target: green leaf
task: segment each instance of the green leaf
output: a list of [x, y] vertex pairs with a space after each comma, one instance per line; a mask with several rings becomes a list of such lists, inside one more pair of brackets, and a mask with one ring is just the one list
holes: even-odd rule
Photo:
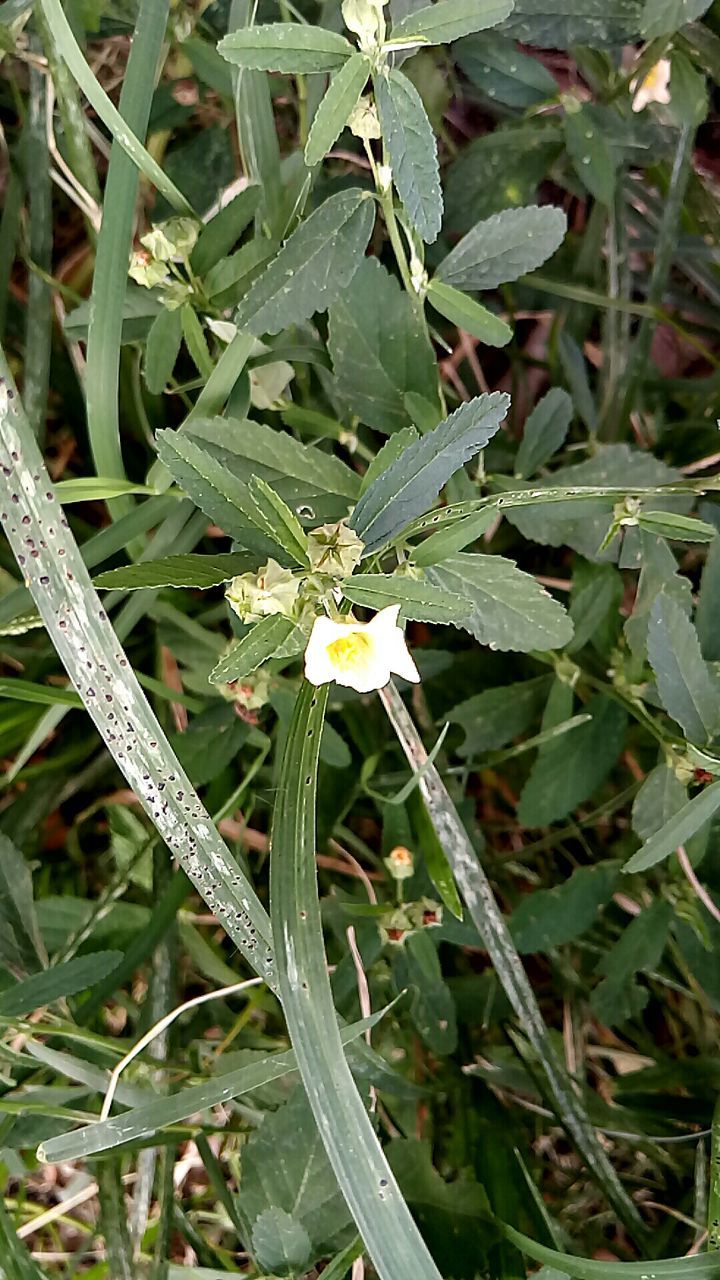
[[[262, 1213], [255, 1221], [252, 1231], [252, 1249], [258, 1264], [263, 1270], [279, 1276], [290, 1275], [307, 1271], [311, 1254], [311, 1242], [306, 1230], [295, 1218], [283, 1210], [273, 1206]], [[274, 1151], [272, 1157], [273, 1164], [277, 1156]]]
[[366, 490], [357, 505], [351, 519], [351, 525], [366, 544], [365, 553], [372, 554], [403, 530], [410, 521], [430, 507], [451, 475], [479, 452], [497, 432], [510, 404], [508, 395], [497, 393], [485, 394], [463, 405], [435, 429], [410, 445]]
[[333, 71], [342, 66], [354, 52], [353, 47], [342, 35], [319, 26], [302, 23], [271, 23], [241, 28], [224, 37], [218, 45], [219, 54], [234, 65], [251, 70], [302, 73]]
[[450, 1182], [445, 1181], [433, 1164], [431, 1143], [427, 1140], [396, 1138], [388, 1145], [388, 1156], [393, 1170], [445, 1276], [474, 1277], [485, 1272], [485, 1252], [495, 1239], [491, 1208], [485, 1190], [467, 1170]]
[[375, 429], [390, 434], [406, 427], [410, 421], [404, 398], [407, 393], [417, 393], [435, 405], [438, 401], [436, 360], [423, 323], [407, 294], [375, 257], [364, 260], [354, 276], [351, 293], [339, 299], [330, 307], [328, 321], [328, 350], [332, 360], [337, 393], [353, 414]]
[[597, 427], [597, 410], [589, 379], [587, 364], [582, 349], [567, 329], [563, 329], [558, 340], [558, 352], [566, 379], [578, 414], [590, 431], [594, 433]]
[[159, 395], [163, 393], [174, 369], [182, 340], [182, 317], [179, 309], [171, 311], [164, 307], [155, 318], [148, 333], [144, 368], [146, 385], [151, 394]]
[[670, 904], [662, 900], [657, 900], [635, 917], [625, 929], [620, 939], [600, 961], [595, 969], [606, 977], [591, 993], [591, 1006], [599, 1018], [608, 1026], [617, 1026], [640, 1013], [648, 1002], [649, 992], [634, 981], [638, 972], [656, 969], [664, 951], [673, 914]]
[[[695, 621], [704, 657], [709, 661], [720, 661], [720, 536], [717, 536], [709, 548], [702, 575]], [[711, 513], [715, 508], [710, 508]]]
[[688, 842], [714, 815], [720, 808], [720, 781], [707, 787], [676, 812], [642, 847], [625, 865], [624, 870], [628, 873], [644, 871], [662, 861]]
[[375, 215], [374, 201], [367, 191], [351, 188], [331, 196], [294, 230], [276, 257], [254, 283], [238, 309], [235, 323], [257, 335], [278, 333], [294, 324], [300, 324], [318, 311], [322, 311], [343, 294], [361, 263], [372, 232]]
[[205, 277], [209, 270], [230, 252], [257, 213], [262, 195], [262, 190], [259, 184], [250, 184], [220, 209], [210, 221], [202, 229], [190, 259], [193, 272], [200, 277]]
[[148, 486], [121, 479], [101, 476], [76, 477], [75, 478], [58, 482], [55, 486], [56, 497], [64, 506], [80, 502], [102, 501], [118, 496], [133, 494], [147, 494], [155, 496], [157, 491]]
[[210, 682], [214, 684], [222, 684], [245, 678], [257, 669], [284, 647], [296, 628], [296, 624], [289, 618], [281, 614], [276, 614], [263, 619], [252, 627], [251, 631], [230, 649], [223, 657], [210, 674]]
[[513, 0], [437, 0], [437, 3], [425, 6], [410, 13], [399, 22], [393, 26], [391, 38], [388, 42], [389, 48], [398, 43], [443, 44], [494, 26], [508, 17], [513, 7]]
[[244, 547], [261, 555], [284, 558], [282, 550], [266, 536], [264, 522], [260, 527], [257, 507], [246, 485], [218, 461], [214, 456], [188, 436], [176, 431], [165, 429], [157, 433], [158, 455], [178, 483], [200, 508], [231, 537]]
[[687, 786], [680, 781], [674, 769], [663, 763], [654, 768], [646, 777], [634, 800], [632, 811], [632, 827], [641, 839], [646, 840], [653, 836], [687, 804]]
[[362, 495], [404, 452], [407, 448], [419, 438], [418, 432], [413, 425], [399, 430], [388, 439], [371, 462], [363, 478], [360, 491]]
[[554, 77], [537, 57], [531, 57], [520, 51], [515, 42], [494, 32], [466, 38], [454, 46], [453, 55], [467, 78], [492, 101], [523, 110], [555, 97], [558, 91], [558, 84]]
[[570, 609], [570, 615], [576, 632], [568, 648], [569, 653], [579, 652], [586, 644], [592, 643], [599, 653], [609, 653], [618, 638], [621, 606], [624, 594], [624, 582], [618, 571], [611, 565], [594, 565], [586, 561], [580, 561], [574, 575]]
[[[411, 800], [412, 824], [427, 872], [445, 907], [460, 921], [463, 917], [463, 908], [452, 868], [444, 848], [438, 837], [426, 804], [420, 794], [414, 794]], [[442, 745], [445, 734], [444, 730], [429, 756], [425, 772], [433, 764], [438, 745]], [[418, 786], [425, 773], [413, 772], [412, 781]]]
[[682, 541], [703, 543], [712, 541], [717, 533], [713, 525], [694, 518], [663, 511], [642, 511], [638, 518], [638, 525], [652, 535]]
[[297, 518], [280, 496], [259, 476], [255, 475], [250, 478], [248, 490], [257, 507], [267, 534], [270, 538], [285, 550], [290, 557], [303, 567], [309, 567], [308, 548], [308, 539]]
[[465, 757], [473, 757], [488, 751], [501, 748], [527, 730], [540, 714], [547, 698], [550, 676], [541, 676], [534, 679], [485, 690], [457, 705], [447, 715], [447, 720], [453, 724], [459, 724], [467, 735], [458, 753]]
[[398, 1188], [347, 1065], [338, 1034], [325, 954], [316, 875], [316, 802], [318, 754], [329, 689], [315, 689], [305, 682], [299, 693], [287, 739], [273, 818], [270, 897], [284, 1012], [307, 1096], [336, 1178], [381, 1280], [396, 1280], [398, 1256], [415, 1280], [439, 1280], [439, 1274]]
[[687, 738], [700, 745], [706, 743], [720, 731], [720, 687], [711, 677], [709, 670], [703, 659], [697, 634], [690, 620], [675, 600], [661, 592], [651, 610], [647, 643], [649, 660], [655, 675], [660, 698], [669, 715], [680, 724]]
[[[163, 1128], [180, 1122], [216, 1106], [229, 1103], [232, 1099], [260, 1088], [297, 1070], [295, 1054], [291, 1051], [266, 1056], [232, 1071], [218, 1072], [212, 1079], [186, 1088], [168, 1097], [155, 1096], [129, 1111], [102, 1122], [94, 1122], [70, 1134], [64, 1134], [45, 1141], [37, 1151], [38, 1159], [47, 1163], [85, 1158], [130, 1142], [137, 1142], [161, 1132]], [[342, 1043], [347, 1045], [379, 1022], [387, 1009], [382, 1009], [369, 1018], [344, 1028], [340, 1031]]]
[[[591, 720], [545, 745], [541, 750], [522, 792], [518, 809], [518, 819], [524, 826], [543, 827], [562, 820], [597, 791], [617, 762], [624, 745], [628, 717], [623, 708], [602, 694], [592, 697], [583, 709], [592, 716]], [[549, 728], [573, 715], [573, 694], [569, 687], [558, 682], [551, 693], [543, 728]]]
[[641, 21], [641, 28], [644, 38], [649, 40], [673, 34], [683, 26], [701, 17], [710, 7], [712, 0], [645, 0]]
[[209, 271], [203, 283], [208, 296], [214, 307], [221, 309], [237, 306], [262, 272], [276, 256], [280, 247], [278, 242], [259, 236], [252, 239], [229, 257], [221, 258]]
[[428, 287], [427, 297], [433, 307], [449, 321], [486, 344], [495, 347], [503, 347], [512, 339], [513, 331], [505, 321], [467, 295], [449, 285], [437, 280], [431, 280]]
[[212, 375], [214, 367], [209, 351], [204, 331], [196, 312], [189, 303], [185, 303], [180, 309], [182, 331], [186, 347], [203, 381], [207, 381]]
[[504, 210], [476, 224], [460, 241], [437, 269], [436, 278], [461, 289], [481, 291], [495, 288], [502, 284], [514, 281], [537, 268], [553, 255], [562, 243], [567, 230], [567, 217], [563, 210], [552, 206], [528, 206]]
[[91, 987], [115, 969], [123, 958], [122, 953], [117, 951], [104, 951], [78, 957], [60, 964], [54, 965], [0, 993], [0, 1016], [11, 1017], [34, 1011], [59, 999], [74, 995]]
[[440, 182], [436, 140], [420, 96], [409, 78], [398, 71], [390, 70], [375, 77], [374, 87], [384, 143], [387, 148], [395, 185], [412, 223], [423, 240], [431, 244], [436, 240], [442, 224], [443, 200]]
[[412, 563], [419, 567], [425, 567], [439, 563], [481, 538], [497, 519], [497, 511], [491, 506], [484, 510], [480, 510], [433, 534], [412, 550]]
[[23, 1241], [18, 1237], [16, 1224], [12, 1221], [4, 1200], [0, 1204], [0, 1250], [3, 1260], [3, 1266], [8, 1280], [47, 1280], [47, 1274], [42, 1272], [36, 1264]]
[[689, 579], [679, 574], [677, 561], [667, 544], [641, 530], [640, 535], [641, 571], [632, 614], [624, 623], [624, 631], [629, 646], [634, 656], [644, 660], [646, 656], [648, 631], [651, 613], [660, 592], [673, 599], [688, 617], [692, 610], [692, 586]]
[[[648, 1273], [648, 1262], [616, 1263], [562, 1253], [536, 1242], [510, 1226], [502, 1224], [503, 1233], [526, 1255], [576, 1280], [642, 1280]], [[717, 1280], [717, 1255], [710, 1253], [659, 1260], [653, 1259], [652, 1270], [655, 1280]]]
[[220, 445], [223, 450], [250, 464], [249, 473], [254, 475], [259, 467], [264, 479], [269, 479], [272, 472], [279, 477], [295, 479], [311, 489], [355, 499], [360, 487], [360, 478], [346, 464], [321, 448], [305, 445], [286, 432], [249, 419], [217, 418], [194, 418], [189, 428], [192, 435], [208, 443]]
[[595, 198], [609, 207], [613, 202], [616, 184], [616, 166], [608, 141], [599, 126], [597, 119], [586, 105], [577, 110], [566, 110], [563, 120], [567, 147], [576, 172], [582, 183]]
[[431, 938], [429, 929], [410, 934], [394, 958], [393, 971], [394, 983], [397, 990], [412, 989], [411, 1018], [420, 1036], [433, 1054], [446, 1056], [454, 1052], [457, 1046], [457, 1026], [454, 1000], [443, 977], [436, 947]]
[[343, 581], [341, 585], [345, 597], [353, 603], [378, 610], [393, 604], [401, 603], [400, 617], [405, 620], [428, 621], [461, 627], [468, 610], [467, 602], [460, 596], [426, 581], [421, 581], [401, 575], [369, 574], [359, 574]]
[[522, 440], [516, 457], [514, 473], [518, 478], [529, 478], [544, 466], [562, 446], [567, 436], [573, 416], [573, 405], [570, 396], [560, 388], [553, 388], [538, 402], [525, 423]]
[[581, 936], [591, 928], [595, 921], [599, 910], [610, 901], [618, 879], [620, 863], [606, 860], [598, 865], [578, 868], [566, 881], [549, 890], [536, 890], [524, 896], [508, 922], [513, 941], [521, 954], [548, 952]]
[[501, 556], [487, 556], [462, 553], [428, 570], [429, 579], [446, 590], [465, 598], [470, 610], [459, 625], [470, 631], [480, 643], [495, 649], [527, 652], [537, 649], [561, 648], [571, 639], [573, 630], [571, 621], [565, 609], [548, 594], [533, 577], [519, 570], [513, 562]]
[[10, 679], [0, 679], [0, 697], [11, 698], [24, 702], [28, 702], [43, 705], [60, 705], [82, 707], [82, 701], [77, 693], [70, 688], [52, 686], [26, 681], [14, 677]]
[[559, 122], [535, 120], [532, 125], [511, 125], [498, 128], [488, 134], [475, 139], [461, 150], [460, 154], [448, 169], [445, 186], [446, 212], [446, 229], [453, 232], [467, 232], [480, 219], [507, 208], [527, 205], [537, 198], [537, 188], [562, 150], [562, 136]]
[[37, 921], [33, 899], [32, 878], [25, 858], [5, 834], [0, 833], [0, 959], [17, 977], [47, 965], [47, 957]]
[[502, 29], [521, 42], [542, 48], [569, 49], [574, 45], [588, 46], [592, 49], [617, 48], [627, 43], [634, 43], [640, 38], [643, 0], [517, 0], [512, 12]]
[[[307, 1234], [307, 1266], [298, 1268], [306, 1272], [310, 1263], [343, 1247], [352, 1235], [352, 1219], [340, 1192], [302, 1086], [296, 1086], [285, 1103], [266, 1118], [242, 1149], [242, 1213], [251, 1225], [254, 1243], [257, 1225], [273, 1208], [291, 1216]], [[270, 1267], [263, 1254], [261, 1265]]]
[[254, 561], [243, 553], [227, 553], [218, 555], [192, 554], [169, 556], [150, 561], [145, 561], [104, 572], [94, 579], [94, 585], [99, 589], [132, 591], [149, 588], [185, 588], [208, 589], [222, 584], [253, 567]]
[[353, 54], [344, 65], [332, 78], [328, 89], [315, 114], [305, 148], [305, 161], [309, 168], [320, 163], [345, 127], [370, 75], [372, 64], [366, 55], [358, 52]]

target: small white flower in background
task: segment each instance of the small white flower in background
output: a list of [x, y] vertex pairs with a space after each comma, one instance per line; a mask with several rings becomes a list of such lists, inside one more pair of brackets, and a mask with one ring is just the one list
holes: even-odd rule
[[671, 66], [669, 59], [661, 59], [653, 66], [645, 77], [635, 81], [632, 108], [634, 112], [641, 112], [648, 104], [655, 102], [667, 106], [671, 100], [670, 86]]
[[271, 558], [257, 573], [246, 573], [235, 577], [230, 583], [225, 594], [229, 604], [244, 622], [256, 622], [271, 615], [280, 614], [293, 617], [300, 588], [300, 581], [294, 577], [291, 571], [282, 567]]
[[392, 605], [382, 610], [368, 623], [339, 623], [323, 616], [316, 618], [305, 654], [305, 675], [309, 682], [317, 686], [332, 682], [366, 693], [384, 688], [393, 673], [413, 683], [419, 683], [420, 676], [407, 647], [403, 630], [397, 625], [400, 605]]

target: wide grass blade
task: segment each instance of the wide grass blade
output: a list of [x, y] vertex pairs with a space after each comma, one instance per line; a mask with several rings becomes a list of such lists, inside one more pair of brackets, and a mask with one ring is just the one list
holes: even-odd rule
[[412, 1218], [376, 1136], [372, 1124], [345, 1059], [335, 1013], [325, 954], [315, 867], [317, 769], [328, 691], [304, 683], [298, 696], [286, 744], [274, 814], [271, 859], [271, 914], [284, 1012], [305, 1089], [333, 1170], [381, 1280], [412, 1276], [414, 1280], [439, 1280], [439, 1273]]
[[591, 1124], [576, 1088], [556, 1053], [529, 981], [489, 882], [436, 767], [430, 763], [420, 736], [392, 681], [380, 694], [383, 704], [407, 759], [414, 771], [421, 775], [419, 787], [429, 815], [449, 860], [468, 910], [492, 961], [499, 980], [542, 1067], [559, 1117], [620, 1219], [636, 1238], [644, 1239], [645, 1229], [637, 1209], [620, 1182]]
[[90, 715], [118, 765], [167, 844], [209, 906], [257, 973], [274, 986], [275, 977], [268, 917], [254, 891], [229, 852], [172, 751], [146, 699], [100, 603], [54, 491], [13, 384], [5, 358], [0, 355], [0, 461], [3, 471], [1, 524], [24, 572], [29, 537], [38, 553], [29, 586], [49, 634]]

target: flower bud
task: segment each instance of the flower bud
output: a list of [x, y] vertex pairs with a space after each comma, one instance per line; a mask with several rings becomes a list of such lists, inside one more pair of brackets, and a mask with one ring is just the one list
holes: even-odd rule
[[129, 275], [135, 282], [144, 287], [150, 289], [168, 279], [168, 273], [165, 264], [154, 260], [146, 250], [142, 250], [133, 253], [128, 271]]
[[359, 138], [367, 140], [379, 139], [382, 135], [378, 114], [374, 102], [370, 96], [362, 96], [358, 102], [352, 112], [348, 122], [352, 133]]
[[410, 878], [414, 873], [414, 857], [410, 850], [403, 846], [396, 846], [384, 860], [385, 865], [393, 879], [400, 881]]
[[186, 217], [175, 217], [155, 226], [141, 238], [141, 243], [156, 261], [169, 261], [177, 257], [184, 258], [188, 257], [197, 242], [198, 228], [193, 219]]
[[246, 573], [235, 577], [228, 586], [225, 595], [231, 608], [245, 622], [254, 622], [275, 614], [283, 614], [289, 617], [294, 615], [301, 582], [294, 577], [291, 571], [282, 567], [271, 558], [256, 574]]
[[364, 549], [364, 544], [354, 531], [350, 529], [343, 520], [333, 524], [325, 524], [308, 533], [308, 551], [311, 567], [315, 572], [339, 578], [349, 577], [359, 563]]

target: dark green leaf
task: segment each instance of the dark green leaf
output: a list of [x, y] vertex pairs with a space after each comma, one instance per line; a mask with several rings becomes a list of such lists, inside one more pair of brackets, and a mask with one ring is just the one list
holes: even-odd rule
[[375, 215], [374, 201], [366, 191], [350, 188], [330, 197], [293, 232], [277, 256], [255, 282], [241, 304], [236, 316], [237, 325], [259, 335], [278, 333], [294, 324], [301, 323], [318, 311], [324, 310], [341, 295], [355, 274], [363, 258], [373, 227]]
[[307, 536], [303, 530], [297, 517], [269, 484], [256, 474], [249, 479], [248, 490], [257, 507], [267, 536], [284, 549], [290, 558], [305, 568], [309, 567]]
[[[259, 1215], [252, 1228], [252, 1249], [260, 1267], [278, 1276], [291, 1275], [307, 1271], [311, 1256], [311, 1242], [306, 1230], [294, 1217], [274, 1205]], [[272, 1157], [274, 1162], [277, 1154], [273, 1152]]]
[[357, 497], [361, 480], [346, 464], [322, 448], [303, 444], [288, 433], [249, 419], [217, 418], [194, 418], [189, 428], [192, 435], [242, 460], [244, 474], [261, 474], [266, 480], [272, 472], [279, 477], [292, 478], [311, 488], [352, 499]]
[[501, 392], [481, 396], [463, 405], [434, 430], [409, 446], [366, 490], [356, 507], [351, 520], [352, 526], [366, 544], [366, 555], [375, 551], [392, 539], [414, 518], [429, 508], [451, 475], [480, 451], [497, 432], [509, 406], [509, 397]]
[[641, 21], [642, 34], [648, 40], [673, 34], [686, 24], [700, 18], [710, 7], [712, 0], [645, 0]]
[[494, 26], [505, 19], [512, 10], [514, 0], [437, 0], [436, 3], [414, 10], [393, 26], [390, 47], [395, 43], [413, 42], [435, 44], [448, 43], [474, 33]]
[[571, 639], [573, 630], [571, 621], [565, 609], [529, 575], [519, 570], [513, 562], [501, 556], [487, 556], [462, 553], [449, 559], [444, 564], [428, 568], [428, 577], [437, 585], [464, 598], [470, 610], [458, 624], [471, 632], [479, 642], [495, 649], [528, 652], [535, 649], [550, 649], [562, 647]]
[[349, 409], [368, 425], [383, 432], [392, 433], [407, 426], [410, 421], [404, 397], [412, 391], [437, 404], [437, 371], [435, 357], [424, 325], [409, 297], [375, 257], [362, 262], [353, 280], [352, 293], [338, 299], [329, 310], [328, 349], [333, 363], [337, 392]]
[[262, 194], [260, 186], [252, 183], [221, 208], [202, 230], [191, 256], [191, 265], [194, 273], [202, 278], [222, 258], [229, 253], [254, 218], [259, 206]]
[[300, 23], [272, 23], [241, 28], [224, 37], [218, 45], [218, 50], [226, 60], [238, 66], [252, 70], [307, 73], [332, 71], [342, 66], [353, 53], [353, 46], [340, 34], [315, 25]]
[[174, 369], [182, 340], [182, 317], [179, 309], [171, 311], [164, 307], [155, 318], [148, 333], [145, 357], [145, 380], [149, 391], [153, 394], [161, 394], [165, 389]]
[[687, 804], [687, 787], [679, 779], [674, 769], [665, 764], [660, 764], [648, 774], [634, 800], [632, 812], [632, 822], [633, 828], [641, 839], [646, 840], [653, 836]]
[[698, 744], [704, 744], [720, 732], [720, 687], [712, 678], [702, 655], [696, 631], [680, 605], [661, 591], [651, 610], [647, 640], [648, 656], [655, 675], [659, 695], [666, 710], [680, 725], [688, 738]]
[[606, 205], [611, 206], [614, 197], [616, 182], [616, 166], [609, 144], [599, 126], [597, 117], [592, 115], [586, 106], [579, 109], [566, 110], [564, 118], [565, 137], [568, 150], [578, 176], [591, 195]]
[[448, 722], [458, 724], [465, 730], [466, 738], [460, 749], [460, 755], [470, 757], [501, 748], [527, 730], [539, 715], [547, 699], [550, 676], [540, 676], [535, 679], [486, 690], [455, 706], [447, 715]]
[[411, 1016], [418, 1032], [433, 1054], [445, 1056], [453, 1052], [457, 1045], [457, 1033], [454, 1000], [443, 978], [436, 947], [430, 935], [430, 929], [409, 934], [402, 948], [395, 957], [394, 978], [396, 988], [401, 991], [408, 988], [414, 989]]
[[515, 7], [502, 29], [521, 42], [545, 48], [568, 49], [574, 45], [584, 45], [594, 49], [619, 47], [640, 37], [643, 0], [516, 0]]
[[505, 321], [467, 295], [449, 285], [437, 280], [433, 280], [429, 283], [427, 296], [430, 302], [438, 312], [460, 329], [466, 331], [487, 345], [498, 347], [503, 347], [512, 339], [513, 331]]
[[553, 206], [529, 206], [521, 208], [504, 210], [476, 224], [442, 262], [437, 270], [436, 278], [462, 289], [471, 290], [486, 290], [513, 281], [537, 268], [556, 252], [565, 237], [568, 222], [564, 211]]
[[115, 969], [124, 957], [116, 950], [89, 954], [53, 966], [35, 974], [0, 994], [0, 1016], [12, 1017], [33, 1011], [64, 997], [74, 995], [91, 987]]
[[47, 964], [47, 958], [37, 921], [33, 899], [32, 881], [28, 865], [21, 853], [4, 834], [0, 833], [0, 960], [14, 973], [19, 976], [38, 969]]
[[[582, 708], [593, 717], [590, 721], [552, 741], [542, 748], [528, 780], [523, 789], [518, 809], [518, 818], [523, 825], [534, 827], [547, 826], [563, 819], [598, 790], [616, 763], [623, 748], [628, 717], [623, 708], [603, 695], [598, 693]], [[572, 690], [558, 683], [554, 692], [565, 698], [561, 706], [549, 708], [553, 713], [550, 721], [543, 720], [543, 729], [569, 718], [573, 709]]]
[[422, 239], [429, 243], [436, 241], [442, 224], [443, 202], [439, 173], [436, 139], [419, 95], [411, 81], [402, 72], [390, 70], [375, 77], [374, 83], [376, 100], [385, 144], [387, 148], [395, 184], [409, 217]]
[[537, 404], [525, 423], [522, 439], [515, 462], [515, 475], [520, 478], [529, 478], [544, 466], [564, 443], [573, 417], [573, 406], [569, 395], [560, 388], [552, 388]]
[[626, 864], [624, 870], [629, 873], [644, 871], [662, 861], [688, 842], [714, 815], [720, 808], [720, 781], [707, 787], [676, 812], [642, 847]]
[[296, 629], [296, 624], [282, 613], [267, 617], [255, 624], [249, 633], [226, 653], [211, 673], [210, 680], [212, 684], [222, 684], [245, 678], [276, 654], [278, 650], [283, 649]]
[[579, 868], [564, 882], [551, 889], [530, 891], [521, 901], [508, 922], [513, 941], [521, 954], [549, 951], [579, 937], [591, 928], [599, 911], [611, 898], [617, 882], [620, 866], [619, 862], [609, 861], [595, 866]]
[[591, 1004], [597, 1015], [606, 1025], [617, 1026], [640, 1013], [647, 1003], [649, 992], [634, 981], [638, 972], [657, 968], [666, 944], [668, 932], [673, 913], [669, 903], [659, 899], [635, 917], [624, 931], [620, 939], [597, 965], [597, 972], [607, 976], [591, 994]]
[[192, 554], [163, 557], [159, 559], [141, 562], [105, 572], [94, 579], [95, 586], [99, 589], [139, 590], [149, 588], [155, 589], [164, 587], [208, 589], [217, 586], [254, 567], [255, 560], [244, 553], [227, 553], [219, 555], [198, 555]]
[[642, 511], [638, 518], [638, 525], [652, 535], [675, 540], [702, 543], [712, 541], [716, 533], [715, 526], [694, 518], [662, 511]]
[[556, 96], [559, 87], [554, 77], [537, 57], [531, 57], [520, 51], [514, 41], [493, 32], [466, 38], [454, 46], [453, 52], [458, 63], [469, 80], [490, 99], [521, 110], [534, 106]]
[[370, 60], [364, 53], [353, 53], [346, 63], [332, 78], [328, 89], [315, 115], [305, 148], [305, 162], [310, 167], [320, 163], [345, 127], [370, 75], [372, 65]]
[[433, 534], [412, 550], [412, 563], [419, 567], [424, 567], [440, 563], [448, 557], [462, 550], [471, 543], [477, 541], [497, 519], [497, 512], [492, 506], [472, 514]]
[[432, 583], [400, 575], [370, 574], [359, 574], [342, 582], [344, 596], [353, 603], [378, 610], [396, 603], [401, 604], [400, 618], [405, 620], [424, 621], [460, 626], [468, 611], [468, 606], [462, 596], [440, 588]]

